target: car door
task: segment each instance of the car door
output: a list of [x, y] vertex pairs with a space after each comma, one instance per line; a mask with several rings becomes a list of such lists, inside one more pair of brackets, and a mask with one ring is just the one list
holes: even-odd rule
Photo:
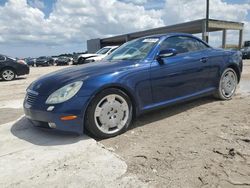
[[159, 63], [156, 59], [152, 62], [150, 71], [151, 77], [151, 84], [153, 99], [154, 103], [169, 103], [190, 97], [198, 94], [203, 92], [207, 89], [205, 83], [207, 79], [209, 72], [208, 66], [206, 65], [207, 61], [206, 52], [205, 52], [209, 47], [205, 45], [201, 48], [197, 47], [196, 40], [195, 38], [183, 36], [176, 36], [165, 39], [161, 44], [159, 51], [170, 48], [173, 48], [177, 50], [178, 54], [174, 56], [162, 59], [162, 63]]

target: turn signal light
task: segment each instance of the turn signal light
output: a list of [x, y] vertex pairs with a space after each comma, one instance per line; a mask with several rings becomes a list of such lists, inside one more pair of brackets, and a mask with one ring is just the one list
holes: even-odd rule
[[64, 116], [60, 118], [62, 121], [73, 120], [77, 118], [77, 116], [73, 115], [69, 116]]

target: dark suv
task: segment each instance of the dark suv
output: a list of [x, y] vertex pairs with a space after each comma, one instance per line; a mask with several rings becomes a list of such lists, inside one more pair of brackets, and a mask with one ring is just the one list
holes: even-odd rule
[[22, 60], [18, 60], [8, 57], [4, 55], [0, 55], [0, 76], [3, 80], [8, 81], [10, 81], [16, 78], [16, 76], [19, 76], [29, 74], [29, 66]]
[[241, 50], [242, 54], [242, 58], [245, 59], [250, 59], [250, 46], [246, 47], [243, 47]]
[[42, 56], [36, 59], [36, 66], [47, 66], [54, 65], [54, 60], [52, 58], [44, 56]]

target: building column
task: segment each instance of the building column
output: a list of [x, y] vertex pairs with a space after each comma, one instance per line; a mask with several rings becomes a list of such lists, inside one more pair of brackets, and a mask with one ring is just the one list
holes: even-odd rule
[[129, 35], [126, 35], [125, 41], [128, 42], [129, 40]]
[[239, 50], [242, 46], [243, 40], [243, 30], [239, 30], [239, 46], [238, 44]]
[[222, 48], [226, 48], [226, 42], [227, 34], [227, 30], [224, 29], [222, 35]]
[[206, 25], [206, 21], [205, 19], [202, 23], [202, 40], [207, 42], [208, 44], [208, 33]]

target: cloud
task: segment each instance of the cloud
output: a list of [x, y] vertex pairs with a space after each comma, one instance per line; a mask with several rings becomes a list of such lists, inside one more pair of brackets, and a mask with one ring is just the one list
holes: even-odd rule
[[17, 42], [25, 42], [28, 40], [27, 39], [32, 42], [32, 41], [36, 41], [39, 39], [39, 35], [40, 35], [44, 32], [46, 19], [45, 21], [43, 12], [36, 8], [33, 8], [27, 5], [27, 2], [24, 0], [10, 0], [2, 7], [0, 7], [0, 31], [2, 39], [2, 42], [8, 43]]
[[[196, 19], [205, 18], [206, 8], [205, 0], [204, 1], [196, 0], [188, 0], [190, 1], [182, 0], [166, 0], [165, 6], [165, 10], [169, 10], [168, 11], [164, 11], [164, 18], [165, 22], [171, 22], [171, 20], [173, 20], [172, 22], [188, 21]], [[210, 0], [210, 18], [217, 19], [235, 21], [241, 21], [245, 19], [250, 9], [250, 4], [230, 4], [224, 1], [220, 0]]]
[[[202, 4], [200, 0], [188, 0], [190, 1], [182, 0], [166, 0], [162, 18], [167, 26], [168, 25], [177, 23], [190, 21], [192, 20], [205, 18], [206, 5], [204, 0]], [[220, 0], [210, 0], [210, 18], [214, 19], [234, 21], [243, 22], [245, 23], [245, 29], [244, 35], [246, 39], [249, 38], [250, 40], [250, 30], [249, 26], [250, 24], [250, 20], [247, 21], [248, 10], [250, 12], [250, 4], [247, 3], [243, 4], [230, 4], [224, 1]], [[210, 41], [213, 45], [220, 46], [221, 42], [221, 32], [211, 33]], [[235, 37], [235, 32], [229, 31], [227, 39], [228, 43], [233, 43], [237, 44], [239, 36]]]
[[[0, 6], [0, 45], [41, 45], [50, 47], [57, 46], [64, 46], [81, 45], [85, 44], [88, 39], [93, 38], [104, 37], [152, 28], [203, 18], [205, 17], [205, 1], [195, 0], [165, 0], [165, 5], [160, 9], [146, 9], [144, 5], [152, 2], [152, 0], [137, 0], [133, 1], [129, 0], [57, 0], [53, 7], [53, 9], [49, 16], [45, 16], [42, 10], [44, 7], [43, 1], [39, 0], [9, 0], [4, 6]], [[236, 21], [240, 21], [245, 23], [245, 38], [250, 38], [250, 21], [246, 18], [250, 9], [250, 4], [231, 4], [227, 3], [223, 0], [210, 0], [210, 12], [211, 18]], [[213, 34], [211, 34], [212, 38], [211, 41], [215, 44], [220, 44], [218, 33], [213, 39]], [[239, 38], [232, 37], [229, 32], [229, 41], [235, 42]]]
[[67, 37], [74, 40], [78, 38], [85, 39], [96, 37], [107, 36], [129, 32], [140, 30], [147, 28], [151, 28], [160, 26], [164, 25], [164, 24], [160, 17], [161, 16], [160, 11], [150, 10], [151, 11], [146, 11], [143, 6], [137, 6], [114, 0], [105, 1], [93, 0], [85, 0], [73, 1], [61, 0], [56, 3], [55, 9], [49, 18], [50, 22], [53, 27], [63, 26], [66, 22], [68, 28], [63, 28], [69, 32]]
[[58, 0], [55, 5], [53, 11], [47, 19], [42, 11], [29, 5], [25, 0], [9, 0], [4, 7], [0, 7], [0, 24], [5, 27], [0, 27], [1, 36], [6, 43], [26, 42], [29, 43], [45, 43], [49, 45], [58, 45], [66, 43], [82, 43], [90, 38], [100, 37], [135, 31], [164, 25], [160, 12], [155, 10], [147, 10], [142, 6], [135, 6], [135, 5], [114, 0], [105, 1], [93, 0], [74, 0], [70, 1], [66, 0]]

